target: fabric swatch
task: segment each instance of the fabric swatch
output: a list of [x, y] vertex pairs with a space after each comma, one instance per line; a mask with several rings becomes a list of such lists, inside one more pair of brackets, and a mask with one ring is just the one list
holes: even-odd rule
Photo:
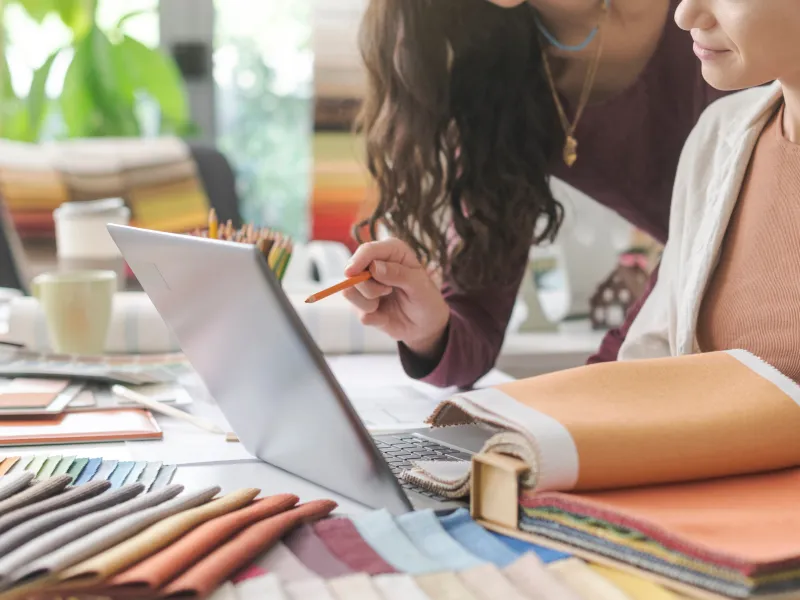
[[123, 461], [118, 464], [116, 468], [108, 479], [113, 489], [119, 489], [124, 483], [132, 470], [135, 463], [132, 461]]
[[154, 592], [176, 577], [230, 538], [252, 524], [288, 510], [299, 501], [296, 495], [284, 494], [261, 499], [244, 508], [201, 525], [168, 547], [116, 576], [110, 582], [111, 586], [125, 592], [133, 592], [143, 595]]
[[381, 557], [361, 536], [351, 520], [346, 518], [331, 518], [319, 521], [313, 525], [313, 529], [330, 551], [355, 572], [364, 572], [372, 575], [396, 573], [396, 570]]
[[198, 525], [212, 519], [239, 509], [250, 503], [258, 494], [260, 490], [253, 488], [245, 488], [193, 508], [189, 508], [177, 514], [167, 517], [115, 546], [76, 565], [59, 574], [59, 581], [87, 585], [93, 585], [105, 580], [117, 573], [162, 549]]
[[462, 582], [455, 573], [449, 572], [415, 575], [416, 583], [431, 600], [479, 600]]
[[70, 478], [65, 475], [37, 482], [12, 496], [0, 501], [0, 517], [17, 510], [44, 500], [61, 492], [70, 482]]
[[261, 567], [255, 565], [251, 565], [238, 573], [230, 580], [234, 583], [237, 584], [252, 578], [268, 575], [267, 571]]
[[79, 477], [75, 481], [74, 485], [80, 485], [89, 481], [93, 480], [103, 461], [101, 458], [93, 458], [88, 460]]
[[283, 590], [282, 583], [276, 575], [267, 575], [261, 577], [250, 579], [242, 583], [235, 586], [235, 592], [238, 598], [242, 600], [252, 599], [265, 600], [289, 600]]
[[209, 600], [244, 600], [244, 598], [240, 598], [234, 585], [229, 582], [226, 582], [218, 588], [214, 592], [210, 597]]
[[547, 570], [542, 561], [533, 552], [524, 555], [511, 565], [503, 569], [503, 573], [515, 587], [528, 596], [542, 600], [583, 600], [582, 596], [578, 595]]
[[331, 593], [336, 600], [383, 600], [381, 595], [377, 588], [372, 584], [371, 578], [366, 574], [363, 573], [359, 574], [353, 574], [330, 580], [326, 583]]
[[657, 584], [651, 581], [635, 575], [605, 566], [596, 564], [589, 564], [590, 568], [609, 581], [622, 591], [632, 600], [677, 600], [681, 597], [676, 595]]
[[150, 487], [150, 492], [161, 489], [168, 485], [171, 481], [177, 468], [176, 465], [163, 465], [159, 471], [157, 476]]
[[403, 532], [386, 509], [381, 509], [358, 515], [351, 520], [361, 536], [379, 555], [397, 571], [413, 574], [429, 573], [441, 570], [436, 562], [420, 552]]
[[22, 490], [28, 487], [34, 478], [34, 473], [26, 471], [25, 472], [3, 476], [0, 480], [0, 501], [5, 501]]
[[384, 574], [372, 577], [372, 583], [380, 591], [383, 600], [430, 600], [429, 598], [417, 584], [412, 576], [405, 574]]
[[137, 482], [139, 480], [148, 464], [146, 461], [136, 461], [125, 482], [124, 485], [126, 485]]
[[278, 541], [268, 550], [264, 556], [257, 560], [255, 564], [264, 569], [269, 573], [274, 573], [282, 582], [289, 581], [300, 581], [311, 579], [318, 578], [318, 575], [301, 562], [299, 558], [294, 555], [281, 541]]
[[[42, 535], [66, 523], [70, 523], [80, 518], [106, 509], [131, 499], [143, 491], [142, 485], [127, 486], [117, 491], [105, 493], [74, 505], [47, 513], [26, 521], [0, 536], [0, 557], [4, 557], [12, 551]], [[108, 485], [108, 482], [88, 482], [92, 484]], [[84, 484], [73, 489], [81, 489], [90, 484]], [[0, 559], [0, 565], [4, 561]]]
[[435, 562], [441, 571], [459, 571], [472, 568], [482, 564], [481, 560], [468, 552], [454, 539], [442, 527], [432, 509], [425, 509], [406, 513], [395, 518], [396, 522], [415, 547]]
[[67, 473], [72, 479], [75, 485], [78, 485], [77, 481], [81, 476], [83, 471], [89, 462], [89, 458], [77, 458], [70, 466]]
[[[0, 518], [0, 534], [5, 533], [20, 524], [44, 514], [55, 510], [62, 509], [94, 497], [102, 493], [109, 487], [107, 482], [91, 482], [82, 486], [72, 488], [64, 492], [43, 500], [9, 512]], [[56, 477], [68, 478], [68, 475], [60, 475]]]
[[459, 508], [450, 514], [438, 518], [445, 531], [474, 556], [502, 568], [511, 564], [518, 558], [518, 554], [514, 552], [511, 548], [474, 521], [466, 508]]
[[[287, 600], [335, 600], [325, 581], [318, 579], [311, 579], [311, 580], [287, 582], [283, 584], [283, 589]], [[410, 598], [407, 600], [415, 600]]]
[[566, 553], [541, 546], [516, 538], [493, 532], [488, 532], [514, 551], [520, 557], [530, 552], [534, 553], [546, 564], [547, 564], [568, 558], [572, 555]]
[[69, 456], [67, 457], [62, 457], [58, 464], [53, 472], [54, 476], [67, 474], [71, 466], [76, 459], [76, 456]]
[[17, 462], [12, 468], [14, 473], [18, 473], [27, 470], [27, 466], [31, 463], [34, 457], [31, 455], [21, 457]]
[[146, 465], [138, 481], [142, 483], [145, 487], [145, 492], [148, 492], [156, 479], [163, 464], [162, 462], [151, 462]]
[[304, 525], [297, 528], [284, 538], [283, 542], [290, 551], [307, 567], [324, 579], [329, 579], [353, 573], [351, 569], [334, 555], [317, 535], [311, 525]]
[[41, 468], [37, 474], [37, 479], [45, 479], [49, 478], [53, 475], [55, 470], [62, 458], [62, 456], [56, 455], [47, 457]]
[[103, 460], [100, 465], [92, 479], [93, 480], [108, 480], [120, 462], [116, 460]]
[[[13, 574], [12, 579], [19, 580], [51, 574], [65, 569], [101, 552], [143, 530], [152, 524], [182, 511], [190, 509], [207, 502], [221, 490], [217, 485], [200, 491], [173, 497], [156, 505], [115, 520], [39, 558]], [[159, 491], [146, 494], [146, 496], [163, 496]], [[178, 494], [181, 490], [180, 486], [176, 486]], [[165, 488], [164, 492], [170, 492], [171, 488]]]
[[222, 582], [245, 566], [252, 556], [260, 555], [271, 547], [289, 531], [300, 523], [312, 521], [326, 516], [336, 508], [337, 503], [327, 500], [316, 500], [293, 508], [276, 516], [269, 517], [252, 525], [200, 560], [168, 585], [161, 593], [161, 597], [204, 598]]
[[35, 455], [26, 467], [26, 471], [32, 472], [36, 477], [47, 459], [47, 455]]
[[0, 476], [2, 476], [9, 472], [18, 462], [20, 457], [5, 457], [0, 464]]
[[551, 564], [547, 568], [559, 578], [565, 586], [573, 590], [578, 596], [595, 600], [631, 600], [628, 596], [607, 579], [589, 567], [584, 561], [577, 558], [572, 558]]
[[468, 589], [480, 600], [494, 600], [502, 598], [504, 600], [526, 600], [527, 596], [519, 591], [494, 564], [486, 563], [477, 567], [459, 572], [458, 576]]
[[[157, 505], [172, 498], [182, 491], [182, 486], [176, 486], [159, 495], [142, 495], [138, 497], [68, 522], [48, 532], [39, 535], [10, 554], [0, 557], [0, 589], [6, 587], [16, 577], [12, 577], [17, 570], [24, 569], [34, 561], [64, 547], [68, 544], [98, 530], [107, 524], [117, 521], [124, 517]], [[137, 494], [142, 490], [137, 489]]]

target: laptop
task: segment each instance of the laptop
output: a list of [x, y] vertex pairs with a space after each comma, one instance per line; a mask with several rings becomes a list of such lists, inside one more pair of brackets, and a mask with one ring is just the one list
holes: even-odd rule
[[261, 254], [254, 246], [109, 224], [107, 228], [135, 276], [178, 341], [181, 348], [247, 450], [261, 460], [371, 508], [385, 508], [395, 514], [426, 507], [441, 509], [462, 506], [462, 502], [446, 500], [397, 478], [416, 459], [468, 461], [490, 435], [478, 427], [415, 430], [395, 435], [370, 435]]

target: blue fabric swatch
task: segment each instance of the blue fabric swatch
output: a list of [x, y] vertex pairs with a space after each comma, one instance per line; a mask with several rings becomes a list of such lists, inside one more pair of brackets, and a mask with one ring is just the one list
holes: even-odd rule
[[419, 550], [437, 563], [442, 571], [460, 571], [479, 566], [484, 563], [484, 561], [470, 553], [443, 528], [431, 509], [406, 513], [396, 518], [397, 523], [403, 532]]
[[501, 568], [507, 567], [519, 558], [519, 554], [513, 550], [509, 546], [478, 524], [472, 519], [468, 510], [463, 507], [446, 516], [438, 518], [447, 533], [472, 554]]
[[108, 480], [118, 465], [119, 461], [115, 460], [103, 460], [92, 480]]
[[102, 460], [101, 458], [93, 458], [88, 461], [78, 477], [73, 484], [77, 486], [92, 480], [100, 467]]
[[385, 508], [358, 515], [351, 521], [360, 535], [385, 561], [398, 571], [416, 575], [436, 572], [441, 570], [438, 564], [419, 551], [399, 527], [389, 512]]
[[111, 484], [111, 489], [117, 489], [121, 487], [133, 468], [135, 463], [132, 461], [123, 461], [118, 464], [111, 475], [108, 480]]
[[125, 480], [124, 485], [127, 485], [138, 482], [148, 464], [146, 461], [139, 461], [135, 462], [132, 469]]
[[165, 465], [160, 468], [157, 476], [150, 487], [149, 491], [157, 491], [169, 485], [176, 470], [176, 465]]
[[521, 540], [490, 531], [491, 534], [504, 543], [513, 551], [521, 556], [529, 552], [535, 553], [540, 558], [543, 563], [548, 564], [571, 557], [570, 555], [562, 552], [543, 547]]

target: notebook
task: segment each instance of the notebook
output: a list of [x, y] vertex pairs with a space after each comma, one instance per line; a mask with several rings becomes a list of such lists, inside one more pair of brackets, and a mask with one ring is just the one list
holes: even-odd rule
[[121, 409], [117, 410], [91, 411], [72, 413], [63, 413], [53, 417], [25, 418], [11, 418], [0, 421], [0, 446], [56, 444], [65, 443], [85, 443], [157, 439], [161, 439], [163, 434], [158, 424], [149, 411], [138, 409]]

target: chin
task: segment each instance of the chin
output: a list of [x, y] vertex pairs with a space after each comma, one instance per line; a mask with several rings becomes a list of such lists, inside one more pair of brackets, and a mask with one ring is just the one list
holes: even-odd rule
[[718, 90], [723, 91], [736, 91], [745, 89], [754, 85], [748, 82], [746, 78], [737, 73], [733, 73], [728, 70], [717, 67], [704, 65], [702, 68], [702, 73], [703, 77], [708, 84]]

